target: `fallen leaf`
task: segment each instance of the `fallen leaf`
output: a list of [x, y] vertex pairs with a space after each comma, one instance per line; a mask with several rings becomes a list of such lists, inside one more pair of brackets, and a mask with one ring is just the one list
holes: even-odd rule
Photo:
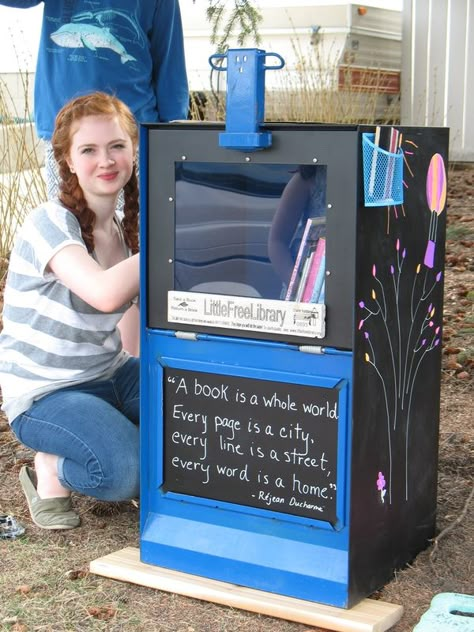
[[70, 580], [75, 580], [80, 579], [86, 577], [89, 573], [88, 571], [84, 570], [70, 570], [65, 573], [65, 577]]
[[455, 357], [449, 357], [446, 363], [447, 368], [451, 370], [457, 370], [462, 368], [462, 365], [461, 365], [457, 362]]
[[15, 590], [17, 592], [21, 594], [28, 594], [32, 589], [30, 585], [24, 584], [22, 585], [18, 585]]
[[89, 615], [99, 620], [107, 621], [115, 617], [116, 613], [116, 609], [108, 606], [101, 607], [90, 607], [87, 611]]
[[462, 351], [462, 349], [458, 347], [445, 347], [444, 351], [446, 355], [451, 355], [455, 354], [456, 355]]

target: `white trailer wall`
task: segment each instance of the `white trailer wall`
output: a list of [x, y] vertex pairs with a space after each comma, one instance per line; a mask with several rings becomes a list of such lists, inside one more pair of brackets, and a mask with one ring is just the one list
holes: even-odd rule
[[401, 115], [402, 124], [436, 126], [446, 126], [450, 128], [450, 160], [474, 162], [474, 92], [472, 88], [474, 81], [474, 0], [404, 0], [403, 14]]
[[[258, 28], [261, 38], [260, 49], [280, 54], [287, 62], [283, 73], [266, 73], [265, 82], [267, 88], [281, 88], [282, 82], [281, 75], [297, 75], [302, 62], [313, 63], [315, 55], [326, 73], [330, 70], [335, 72], [339, 64], [350, 64], [355, 67], [373, 67], [389, 70], [400, 71], [401, 59], [401, 11], [344, 2], [338, 4], [295, 0], [284, 6], [277, 3], [261, 7], [262, 21]], [[192, 90], [208, 90], [210, 86], [210, 67], [208, 61], [209, 56], [215, 53], [216, 47], [210, 43], [210, 28], [201, 2], [185, 4], [181, 2], [189, 83]], [[255, 43], [249, 40], [245, 46], [254, 47]], [[231, 47], [239, 47], [234, 40], [230, 42]], [[315, 53], [318, 41], [320, 50]], [[342, 58], [345, 51], [347, 59]], [[269, 58], [269, 66], [273, 63]]]

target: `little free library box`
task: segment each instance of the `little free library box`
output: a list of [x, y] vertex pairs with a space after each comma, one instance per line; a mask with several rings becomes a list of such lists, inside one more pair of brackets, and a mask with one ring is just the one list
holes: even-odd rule
[[303, 124], [266, 124], [273, 139], [269, 147], [249, 152], [218, 145], [223, 126], [205, 122], [143, 125], [141, 140], [141, 447], [141, 502], [140, 559], [145, 564], [343, 609], [351, 608], [387, 582], [396, 570], [414, 558], [435, 534], [448, 129], [397, 127], [390, 151], [379, 146], [374, 127]]

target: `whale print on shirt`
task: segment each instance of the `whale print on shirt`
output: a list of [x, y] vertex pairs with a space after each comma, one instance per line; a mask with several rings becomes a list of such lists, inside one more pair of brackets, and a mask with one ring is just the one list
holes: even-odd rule
[[86, 48], [95, 52], [99, 48], [108, 48], [120, 56], [121, 63], [125, 63], [131, 61], [137, 61], [134, 57], [128, 54], [124, 47], [108, 28], [98, 27], [92, 25], [75, 23], [71, 22], [62, 26], [50, 36], [54, 43], [62, 47], [71, 48]]

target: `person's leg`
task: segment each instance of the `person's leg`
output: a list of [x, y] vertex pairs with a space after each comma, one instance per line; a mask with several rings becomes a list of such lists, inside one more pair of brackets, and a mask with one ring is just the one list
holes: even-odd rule
[[67, 497], [70, 495], [70, 490], [66, 489], [60, 482], [58, 476], [58, 468], [59, 456], [42, 452], [37, 452], [34, 459], [37, 478], [37, 484], [36, 489], [38, 494], [41, 499], [45, 499]]
[[[41, 454], [34, 462], [39, 468], [37, 472], [39, 489], [45, 489], [58, 483], [66, 490], [72, 490], [104, 500], [122, 500], [137, 497], [139, 489], [139, 461], [138, 432], [139, 406], [138, 359], [130, 359], [115, 375], [112, 380], [89, 383], [59, 390], [40, 399], [25, 413], [13, 421], [12, 428], [20, 441]], [[57, 464], [57, 481], [53, 480], [50, 467], [53, 463], [42, 455], [54, 455], [59, 457]]]
[[139, 381], [140, 361], [138, 357], [131, 357], [121, 368], [117, 370], [113, 377], [110, 381], [112, 385], [115, 399], [108, 400], [112, 405], [116, 405], [119, 410], [136, 425], [139, 425], [140, 404], [140, 385]]

